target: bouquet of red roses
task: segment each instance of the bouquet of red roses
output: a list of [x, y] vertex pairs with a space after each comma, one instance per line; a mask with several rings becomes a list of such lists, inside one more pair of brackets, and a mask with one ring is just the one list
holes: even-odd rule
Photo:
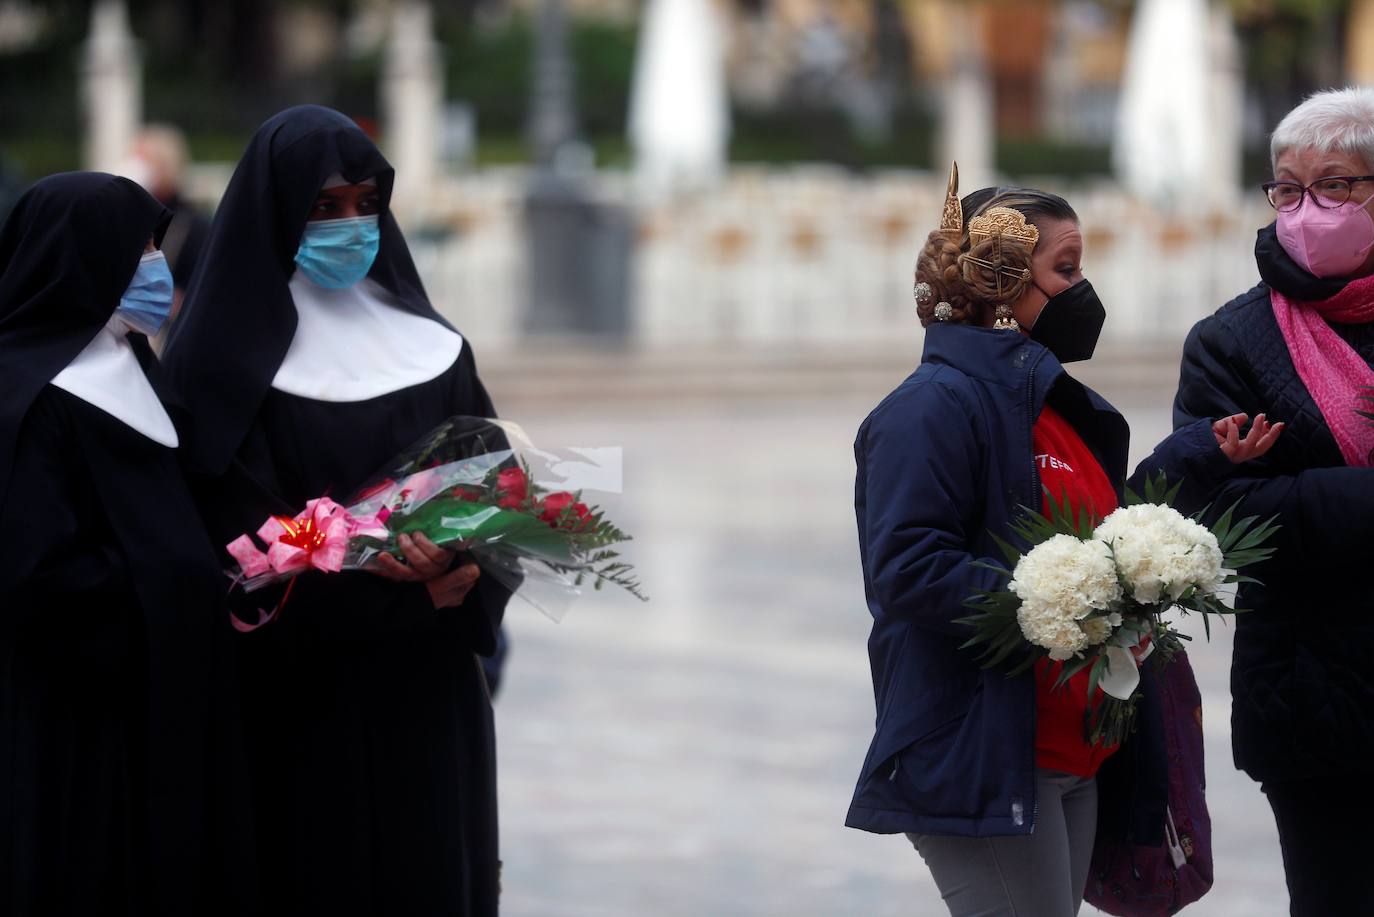
[[597, 505], [587, 503], [587, 491], [619, 491], [619, 450], [574, 449], [552, 452], [534, 448], [515, 423], [456, 415], [437, 427], [341, 504], [325, 496], [310, 501], [296, 517], [271, 517], [252, 535], [242, 535], [226, 547], [239, 566], [229, 574], [249, 592], [311, 570], [330, 572], [364, 569], [384, 551], [400, 558], [398, 535], [422, 533], [437, 545], [455, 548], [471, 556], [485, 573], [557, 620], [587, 582], [598, 590], [609, 582], [645, 600], [632, 569], [611, 546], [633, 539], [611, 522]]

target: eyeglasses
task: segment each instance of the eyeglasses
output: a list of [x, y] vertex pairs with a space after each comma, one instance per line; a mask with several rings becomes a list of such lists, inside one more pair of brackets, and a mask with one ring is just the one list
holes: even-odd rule
[[1261, 184], [1272, 207], [1279, 212], [1293, 211], [1300, 206], [1304, 194], [1308, 194], [1317, 206], [1327, 209], [1334, 209], [1345, 203], [1350, 197], [1354, 184], [1366, 181], [1374, 181], [1374, 175], [1357, 176], [1333, 176], [1320, 179], [1308, 186], [1288, 181], [1272, 181]]

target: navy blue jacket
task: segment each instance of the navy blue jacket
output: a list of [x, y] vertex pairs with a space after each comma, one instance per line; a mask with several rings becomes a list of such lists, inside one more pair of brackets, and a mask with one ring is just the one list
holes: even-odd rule
[[[1039, 508], [1043, 497], [1032, 446], [1032, 426], [1047, 401], [1074, 427], [1119, 489], [1125, 484], [1129, 429], [1123, 417], [1098, 395], [1071, 378], [1048, 350], [1024, 335], [960, 325], [933, 325], [927, 331], [922, 363], [916, 371], [876, 407], [861, 426], [856, 441], [856, 515], [867, 602], [874, 621], [869, 646], [877, 715], [875, 732], [846, 821], [849, 826], [879, 833], [907, 832], [977, 836], [1029, 834], [1033, 829], [1036, 709], [1033, 673], [1008, 678], [1004, 669], [981, 670], [972, 651], [958, 648], [971, 632], [953, 620], [969, 613], [963, 602], [979, 589], [1003, 588], [1005, 580], [972, 564], [976, 559], [1002, 560], [991, 535], [1004, 537], [1020, 506]], [[1172, 434], [1136, 472], [1162, 470], [1197, 494], [1205, 493], [1229, 467], [1204, 419]], [[1163, 792], [1162, 774], [1150, 779]]]

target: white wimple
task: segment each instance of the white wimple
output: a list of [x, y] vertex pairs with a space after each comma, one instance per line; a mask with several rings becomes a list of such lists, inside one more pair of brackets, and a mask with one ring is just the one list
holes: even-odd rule
[[51, 380], [51, 384], [70, 393], [114, 417], [153, 441], [175, 449], [179, 443], [175, 427], [143, 371], [126, 337], [129, 327], [115, 315], [69, 365]]
[[298, 271], [288, 283], [299, 321], [290, 347], [272, 382], [272, 387], [282, 392], [325, 402], [356, 402], [370, 399], [432, 380], [451, 367], [463, 349], [463, 337], [434, 321], [404, 310], [390, 292], [369, 277], [343, 290], [330, 290], [314, 284]]

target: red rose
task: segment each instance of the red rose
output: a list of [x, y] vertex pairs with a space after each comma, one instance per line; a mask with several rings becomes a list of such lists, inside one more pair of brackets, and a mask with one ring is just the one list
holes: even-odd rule
[[541, 519], [546, 522], [555, 523], [565, 508], [573, 502], [574, 498], [573, 494], [566, 492], [555, 492], [544, 498], [541, 507]]
[[511, 468], [499, 472], [496, 487], [499, 496], [498, 505], [504, 508], [518, 508], [526, 500], [528, 492], [528, 479], [522, 468]]
[[540, 518], [551, 525], [557, 526], [565, 511], [571, 506], [570, 515], [567, 520], [570, 528], [580, 528], [590, 514], [589, 508], [584, 503], [576, 502], [573, 494], [566, 492], [557, 492], [547, 496], [543, 501], [541, 506], [542, 510]]
[[481, 500], [482, 495], [482, 490], [478, 488], [466, 485], [458, 485], [451, 490], [452, 496], [460, 500], [473, 502]]

